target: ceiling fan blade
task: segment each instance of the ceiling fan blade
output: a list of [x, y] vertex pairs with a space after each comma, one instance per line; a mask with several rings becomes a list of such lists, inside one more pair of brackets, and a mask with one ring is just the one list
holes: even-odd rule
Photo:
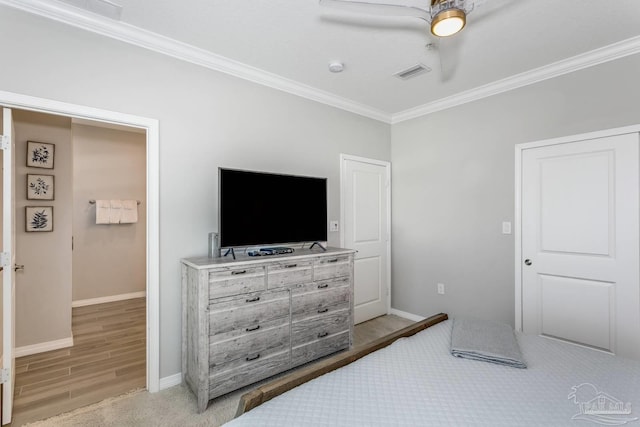
[[404, 16], [418, 18], [430, 23], [431, 17], [429, 11], [421, 8], [405, 5], [374, 3], [360, 1], [344, 0], [319, 0], [319, 5], [344, 10], [355, 13], [364, 13], [372, 15], [387, 16]]
[[475, 24], [476, 22], [483, 21], [495, 15], [501, 15], [508, 9], [521, 3], [519, 0], [494, 0], [490, 1], [484, 0], [474, 0], [474, 10], [469, 22]]
[[458, 64], [460, 59], [461, 47], [463, 43], [464, 34], [460, 34], [458, 37], [452, 38], [442, 38], [438, 40], [436, 50], [439, 57], [441, 76], [441, 81], [446, 82], [452, 79], [456, 73]]

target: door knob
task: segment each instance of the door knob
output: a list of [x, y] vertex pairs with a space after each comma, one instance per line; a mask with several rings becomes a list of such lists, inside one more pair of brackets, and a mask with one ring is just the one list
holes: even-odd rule
[[14, 267], [14, 271], [24, 271], [24, 265], [15, 264]]
[[525, 265], [529, 266], [532, 265], [532, 261], [529, 259], [527, 259], [524, 261]]

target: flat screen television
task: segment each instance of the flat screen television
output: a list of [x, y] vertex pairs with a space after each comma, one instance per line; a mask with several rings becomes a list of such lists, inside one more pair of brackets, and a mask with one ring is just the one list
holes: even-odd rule
[[321, 178], [219, 168], [219, 230], [221, 247], [234, 247], [327, 241], [327, 178]]

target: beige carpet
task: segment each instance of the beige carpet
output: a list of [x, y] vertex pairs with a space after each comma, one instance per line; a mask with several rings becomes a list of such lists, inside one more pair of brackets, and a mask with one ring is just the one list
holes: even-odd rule
[[41, 421], [26, 424], [31, 427], [73, 427], [135, 426], [219, 426], [233, 419], [241, 395], [249, 389], [244, 389], [234, 392], [211, 401], [206, 411], [201, 414], [197, 414], [197, 402], [195, 396], [184, 386], [180, 385], [152, 394], [144, 390], [136, 391], [117, 397], [111, 398], [101, 402]]

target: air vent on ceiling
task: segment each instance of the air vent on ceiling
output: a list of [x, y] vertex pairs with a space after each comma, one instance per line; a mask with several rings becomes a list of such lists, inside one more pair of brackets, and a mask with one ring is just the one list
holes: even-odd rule
[[401, 79], [406, 80], [431, 71], [431, 68], [425, 65], [419, 63], [406, 69], [398, 72], [393, 75]]

